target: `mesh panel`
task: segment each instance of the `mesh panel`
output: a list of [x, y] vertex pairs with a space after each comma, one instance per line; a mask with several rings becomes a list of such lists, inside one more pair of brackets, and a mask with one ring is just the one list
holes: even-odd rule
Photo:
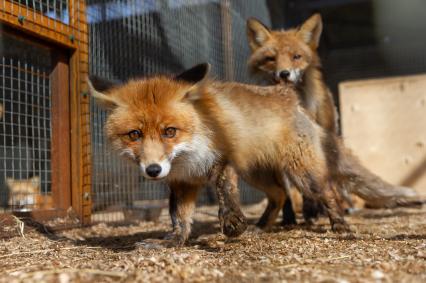
[[[255, 16], [269, 23], [266, 4], [262, 1], [213, 1], [203, 0], [181, 1], [176, 0], [162, 1], [103, 1], [89, 0], [87, 10], [90, 39], [90, 73], [105, 78], [120, 80], [159, 73], [169, 73], [178, 72], [195, 64], [206, 61], [211, 63], [213, 76], [219, 79], [249, 82], [246, 63], [249, 52], [245, 31], [245, 21], [250, 16]], [[92, 103], [91, 108], [92, 112], [91, 119], [93, 152], [93, 190], [94, 210], [103, 209], [109, 206], [131, 206], [136, 200], [167, 198], [167, 188], [163, 183], [143, 181], [136, 165], [124, 161], [109, 149], [104, 139], [103, 126], [107, 114]], [[258, 201], [263, 196], [243, 183], [241, 197], [244, 202]], [[199, 202], [207, 203], [215, 200], [215, 193], [211, 190], [204, 190]]]
[[22, 64], [18, 61], [2, 57], [0, 63], [0, 100], [3, 114], [0, 118], [0, 188], [1, 206], [8, 209], [19, 210], [32, 209], [35, 202], [36, 195], [51, 193], [51, 163], [50, 159], [51, 151], [51, 94], [49, 77], [41, 70], [27, 64]]
[[[68, 0], [11, 0], [10, 2], [18, 4], [23, 7], [18, 8], [22, 16], [30, 17], [34, 17], [33, 11], [40, 13], [48, 17], [62, 22], [68, 24], [69, 22]], [[10, 0], [2, 0], [2, 2]]]

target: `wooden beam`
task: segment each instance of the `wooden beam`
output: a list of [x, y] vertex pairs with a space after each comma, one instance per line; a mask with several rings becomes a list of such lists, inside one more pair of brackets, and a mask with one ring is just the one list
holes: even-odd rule
[[50, 77], [52, 98], [51, 105], [52, 116], [51, 120], [52, 128], [52, 147], [51, 151], [52, 173], [52, 194], [54, 201], [55, 207], [65, 210], [71, 206], [71, 190], [70, 149], [70, 107], [69, 66], [68, 57], [62, 52], [56, 52], [53, 59], [55, 65]]

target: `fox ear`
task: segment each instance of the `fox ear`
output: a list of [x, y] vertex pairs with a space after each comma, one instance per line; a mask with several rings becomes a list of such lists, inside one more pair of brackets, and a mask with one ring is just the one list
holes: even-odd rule
[[179, 81], [183, 81], [192, 84], [196, 84], [200, 82], [205, 78], [206, 78], [210, 70], [210, 64], [208, 63], [202, 63], [197, 65], [196, 65], [185, 71], [175, 76], [174, 79]]
[[110, 90], [114, 88], [123, 84], [123, 82], [116, 80], [112, 80], [103, 78], [98, 76], [92, 75], [91, 76], [90, 74], [89, 79], [95, 89], [100, 92], [105, 92]]
[[96, 90], [91, 81], [88, 77], [87, 81], [89, 93], [95, 100], [98, 105], [107, 110], [111, 110], [117, 107], [118, 105], [117, 101], [111, 97], [97, 90]]
[[297, 34], [309, 45], [316, 49], [319, 45], [320, 37], [322, 32], [323, 26], [321, 16], [319, 13], [312, 15], [309, 19], [304, 22], [300, 28]]
[[210, 63], [202, 63], [191, 68], [174, 77], [175, 80], [184, 82], [189, 83], [192, 85], [187, 91], [184, 96], [185, 99], [188, 99], [193, 101], [199, 99], [201, 95], [201, 88], [204, 82], [208, 76], [210, 69]]
[[249, 43], [250, 49], [254, 50], [260, 47], [271, 37], [271, 33], [269, 29], [262, 23], [258, 20], [254, 18], [249, 18], [247, 21], [247, 35]]

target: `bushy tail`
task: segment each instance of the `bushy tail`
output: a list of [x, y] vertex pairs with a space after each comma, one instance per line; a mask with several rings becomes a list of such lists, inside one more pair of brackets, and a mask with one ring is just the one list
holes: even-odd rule
[[420, 206], [424, 203], [426, 203], [426, 197], [420, 197], [414, 189], [406, 187], [392, 185], [382, 179], [363, 166], [359, 160], [355, 157], [351, 151], [344, 146], [341, 140], [338, 143], [340, 157], [339, 157], [337, 178], [340, 187], [348, 192], [356, 195], [365, 200], [367, 207], [374, 208], [414, 207]]

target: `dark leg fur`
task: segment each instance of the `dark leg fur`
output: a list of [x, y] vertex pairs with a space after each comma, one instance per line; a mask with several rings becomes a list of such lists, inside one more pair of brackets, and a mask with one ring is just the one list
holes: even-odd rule
[[227, 237], [237, 237], [243, 233], [247, 228], [247, 222], [245, 217], [240, 208], [238, 188], [238, 177], [232, 167], [227, 166], [226, 168], [219, 173], [216, 182], [216, 188], [219, 205], [219, 218], [222, 231]]
[[296, 225], [296, 223], [297, 225], [296, 216], [293, 209], [291, 197], [287, 197], [286, 202], [285, 200], [284, 206], [282, 211], [283, 215], [282, 224], [283, 226]]
[[271, 221], [271, 216], [273, 213], [273, 211], [277, 209], [277, 204], [272, 199], [268, 199], [268, 203], [266, 208], [256, 225], [257, 226], [262, 229], [264, 229], [268, 226]]
[[313, 224], [314, 220], [316, 220], [320, 214], [323, 214], [324, 212], [323, 206], [317, 201], [313, 198], [307, 197], [303, 194], [303, 216], [305, 220], [305, 223], [309, 225]]
[[[321, 182], [312, 174], [308, 174], [304, 176], [298, 176], [294, 175], [290, 176], [292, 181], [296, 186], [301, 191], [309, 196], [313, 198], [324, 206], [329, 217], [333, 232], [334, 231], [349, 231], [349, 226], [345, 221], [343, 217], [343, 212], [339, 208], [337, 203], [335, 194], [329, 182], [325, 181]], [[318, 184], [323, 184], [323, 187], [322, 187]]]
[[190, 234], [191, 230], [192, 216], [196, 201], [198, 192], [201, 186], [198, 184], [192, 184], [180, 182], [174, 182], [169, 185], [171, 191], [169, 199], [169, 212], [171, 217], [173, 232], [166, 237], [173, 242], [171, 244], [179, 246], [183, 245], [188, 238]]

